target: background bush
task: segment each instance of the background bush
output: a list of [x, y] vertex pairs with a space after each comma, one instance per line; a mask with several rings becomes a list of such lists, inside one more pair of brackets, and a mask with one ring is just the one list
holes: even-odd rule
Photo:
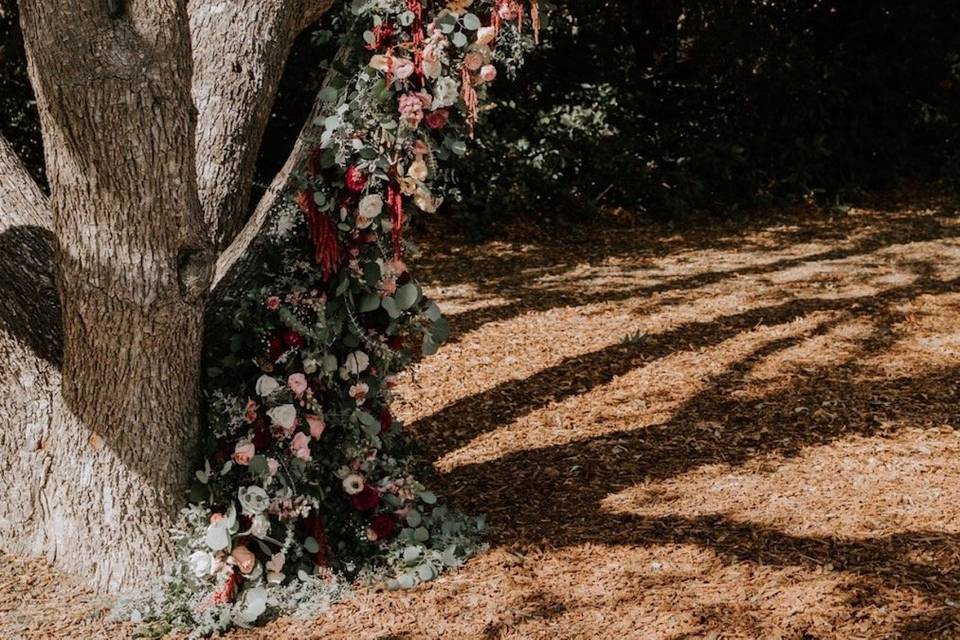
[[[475, 149], [460, 168], [464, 201], [447, 206], [469, 236], [479, 238], [505, 220], [522, 216], [548, 222], [576, 223], [605, 206], [668, 219], [696, 212], [720, 214], [812, 196], [830, 201], [854, 199], [863, 191], [886, 187], [907, 179], [952, 178], [960, 174], [960, 3], [932, 0], [906, 2], [890, 0], [558, 0], [550, 11], [545, 41], [515, 78], [501, 77], [495, 88], [498, 108], [487, 114]], [[284, 161], [322, 78], [321, 61], [331, 54], [327, 30], [337, 26], [334, 18], [299, 39], [287, 68], [258, 167], [257, 181], [264, 184]], [[35, 173], [41, 173], [36, 118], [22, 64], [0, 56], [0, 109], [4, 114], [2, 129], [26, 155]], [[0, 14], [0, 42], [10, 29]]]

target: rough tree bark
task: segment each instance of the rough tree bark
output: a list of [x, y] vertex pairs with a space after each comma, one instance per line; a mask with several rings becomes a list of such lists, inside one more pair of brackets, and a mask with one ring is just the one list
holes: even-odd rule
[[194, 0], [187, 8], [186, 0], [22, 0], [22, 21], [32, 81], [38, 98], [51, 196], [48, 204], [4, 143], [0, 144], [0, 277], [9, 292], [0, 303], [0, 374], [0, 452], [12, 465], [0, 483], [0, 545], [13, 552], [42, 554], [105, 591], [135, 590], [155, 578], [167, 558], [166, 533], [181, 505], [197, 423], [197, 397], [203, 316], [218, 244], [225, 244], [244, 220], [255, 156], [290, 44], [300, 30], [332, 4], [332, 0]]

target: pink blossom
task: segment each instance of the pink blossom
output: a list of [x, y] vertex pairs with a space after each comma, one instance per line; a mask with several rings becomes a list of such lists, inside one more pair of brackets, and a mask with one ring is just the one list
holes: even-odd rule
[[306, 462], [311, 460], [311, 456], [309, 448], [310, 437], [302, 432], [298, 432], [294, 436], [291, 442], [290, 448], [294, 456]]
[[480, 70], [480, 79], [484, 82], [492, 82], [497, 76], [497, 71], [494, 65], [489, 64], [483, 66]]
[[308, 387], [307, 381], [305, 377], [302, 373], [296, 373], [289, 376], [288, 381], [288, 386], [294, 393], [298, 397], [302, 396], [307, 391]]
[[349, 392], [350, 397], [355, 399], [357, 405], [362, 405], [366, 399], [369, 392], [369, 386], [365, 383], [356, 383], [358, 384], [350, 385]]
[[312, 438], [319, 439], [322, 435], [325, 429], [325, 422], [322, 417], [309, 415], [306, 418], [310, 428], [310, 434]]
[[418, 93], [410, 93], [400, 96], [399, 101], [399, 111], [402, 118], [409, 128], [414, 129], [418, 127], [424, 116], [424, 109], [429, 108], [432, 103], [432, 97], [428, 94], [420, 92]]
[[266, 303], [267, 308], [271, 310], [275, 310], [279, 308], [281, 301], [278, 296], [271, 296], [267, 298]]
[[234, 462], [240, 465], [245, 466], [249, 465], [250, 461], [256, 453], [256, 449], [252, 442], [248, 441], [241, 441], [236, 444], [233, 456]]
[[268, 472], [270, 476], [275, 476], [279, 469], [279, 463], [276, 459], [272, 458], [267, 458], [267, 464]]

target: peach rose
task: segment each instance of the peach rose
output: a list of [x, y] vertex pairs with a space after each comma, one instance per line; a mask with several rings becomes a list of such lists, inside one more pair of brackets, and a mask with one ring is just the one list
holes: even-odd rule
[[246, 546], [238, 545], [233, 550], [231, 554], [232, 559], [241, 572], [241, 573], [248, 574], [252, 571], [256, 564], [256, 557]]
[[233, 459], [235, 463], [243, 466], [247, 466], [256, 453], [255, 445], [249, 441], [241, 441], [236, 444]]

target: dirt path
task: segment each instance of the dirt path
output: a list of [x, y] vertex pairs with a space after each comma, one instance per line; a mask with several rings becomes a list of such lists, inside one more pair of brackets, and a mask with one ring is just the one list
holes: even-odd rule
[[[460, 508], [489, 516], [492, 549], [458, 572], [410, 592], [365, 591], [313, 624], [278, 621], [261, 630], [233, 633], [234, 638], [488, 639], [893, 638], [960, 637], [960, 310], [960, 219], [950, 201], [925, 196], [896, 206], [838, 214], [785, 213], [759, 228], [732, 224], [676, 234], [652, 225], [629, 230], [588, 229], [576, 243], [496, 243], [460, 249], [429, 239], [424, 272], [456, 331], [454, 340], [405, 382], [402, 412], [435, 466], [434, 486]], [[52, 637], [25, 630], [60, 627], [64, 637], [123, 637], [126, 631], [97, 620], [98, 602], [37, 564], [8, 559], [0, 587], [0, 637]], [[10, 593], [26, 595], [19, 607]]]

